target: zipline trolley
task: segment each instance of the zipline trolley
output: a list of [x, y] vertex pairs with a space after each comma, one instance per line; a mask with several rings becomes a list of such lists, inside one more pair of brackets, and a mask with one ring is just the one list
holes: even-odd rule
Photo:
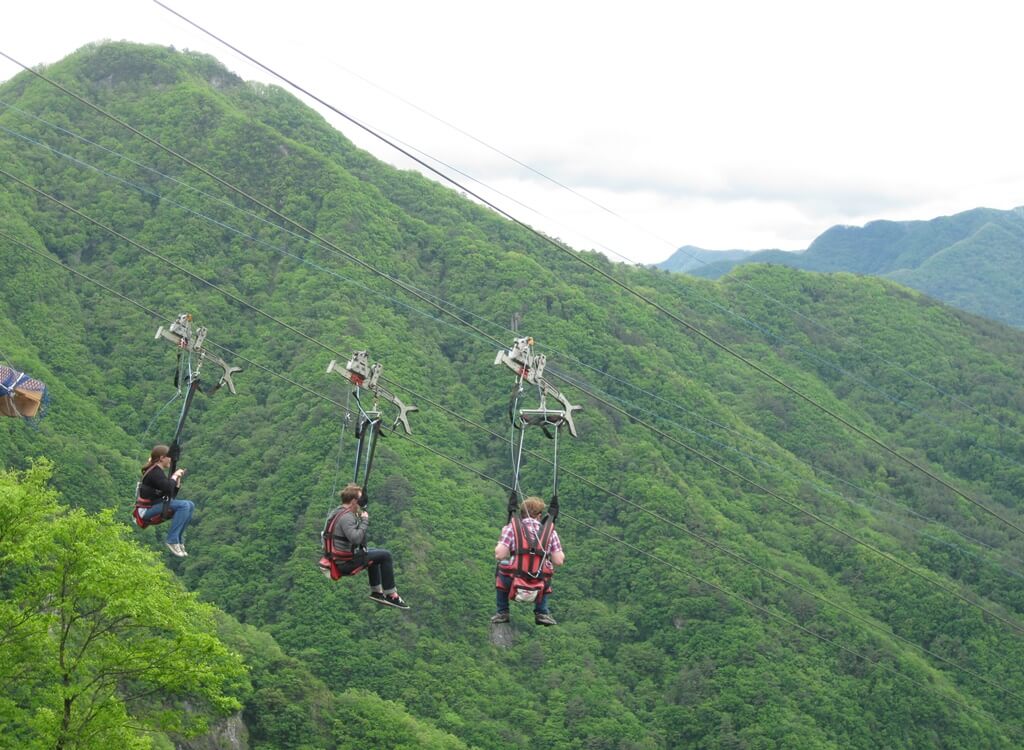
[[[508, 506], [508, 515], [510, 522], [518, 507], [520, 496], [520, 474], [526, 428], [532, 426], [540, 426], [547, 437], [554, 441], [553, 458], [552, 492], [548, 515], [552, 524], [558, 516], [558, 436], [562, 427], [566, 427], [572, 437], [577, 437], [577, 429], [572, 415], [582, 407], [571, 404], [566, 396], [543, 377], [547, 356], [533, 351], [534, 341], [532, 337], [516, 338], [511, 348], [497, 352], [494, 364], [506, 366], [516, 373], [516, 379], [509, 405], [509, 417], [513, 430], [510, 440], [513, 468], [513, 481]], [[526, 389], [524, 384], [536, 386], [539, 396], [539, 405], [535, 408], [521, 408]], [[551, 410], [547, 405], [548, 397], [558, 402], [561, 408]], [[519, 431], [518, 445], [514, 439], [515, 430]]]
[[[160, 326], [156, 333], [155, 340], [163, 339], [175, 345], [178, 350], [174, 382], [180, 393], [184, 381], [186, 390], [184, 401], [170, 446], [170, 454], [172, 461], [171, 472], [175, 469], [181, 450], [180, 440], [186, 418], [197, 390], [201, 390], [210, 397], [222, 387], [226, 386], [231, 394], [237, 394], [233, 379], [234, 374], [241, 372], [243, 368], [231, 366], [203, 346], [207, 335], [207, 327], [194, 327], [192, 317], [189, 313], [183, 313], [167, 327]], [[202, 388], [201, 372], [206, 362], [221, 368], [220, 378], [212, 385]]]
[[[355, 399], [359, 412], [359, 418], [355, 431], [357, 442], [353, 476], [353, 483], [359, 483], [361, 474], [364, 487], [368, 482], [374, 455], [383, 420], [379, 405], [382, 400], [390, 403], [398, 409], [398, 413], [391, 427], [394, 431], [400, 424], [406, 434], [412, 434], [408, 418], [409, 413], [418, 411], [418, 407], [405, 405], [400, 399], [385, 388], [380, 381], [382, 366], [378, 361], [371, 364], [368, 351], [355, 351], [343, 368], [335, 359], [328, 364], [327, 373], [337, 373], [353, 384], [350, 394]], [[373, 394], [372, 408], [365, 409], [360, 396], [361, 389]], [[345, 425], [352, 419], [346, 404]]]

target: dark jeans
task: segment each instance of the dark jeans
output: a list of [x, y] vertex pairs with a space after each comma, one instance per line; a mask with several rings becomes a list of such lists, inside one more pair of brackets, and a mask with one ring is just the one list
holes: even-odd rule
[[[505, 612], [509, 611], [509, 597], [508, 588], [512, 582], [512, 577], [498, 573], [497, 577], [505, 588], [496, 588], [496, 603], [498, 612]], [[534, 610], [535, 614], [549, 614], [547, 603], [549, 595], [545, 594], [535, 601]]]
[[374, 563], [367, 568], [370, 586], [375, 587], [381, 586], [386, 594], [396, 590], [392, 555], [387, 549], [369, 548], [366, 551], [366, 561]]

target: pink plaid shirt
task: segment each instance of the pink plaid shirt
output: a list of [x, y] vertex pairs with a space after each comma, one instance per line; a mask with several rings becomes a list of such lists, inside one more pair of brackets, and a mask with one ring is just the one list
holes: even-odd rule
[[[512, 524], [511, 523], [503, 527], [499, 541], [499, 543], [508, 547], [514, 554], [515, 550], [515, 537]], [[541, 528], [540, 520], [532, 518], [521, 519], [524, 526], [539, 536]], [[549, 554], [563, 550], [557, 531], [552, 529], [552, 533]]]

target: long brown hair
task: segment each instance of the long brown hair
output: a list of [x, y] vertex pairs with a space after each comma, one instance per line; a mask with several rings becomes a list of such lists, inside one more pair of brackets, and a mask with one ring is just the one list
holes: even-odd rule
[[164, 457], [170, 453], [170, 449], [167, 445], [159, 444], [152, 449], [149, 460], [141, 469], [141, 473], [144, 475]]

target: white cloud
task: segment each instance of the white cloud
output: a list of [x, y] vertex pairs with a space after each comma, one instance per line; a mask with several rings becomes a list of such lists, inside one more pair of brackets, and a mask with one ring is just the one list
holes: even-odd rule
[[[715, 248], [805, 247], [830, 225], [882, 218], [925, 219], [982, 205], [1005, 208], [1024, 203], [1024, 163], [1016, 157], [1024, 120], [1017, 79], [1024, 57], [1017, 35], [1023, 11], [1006, 2], [864, 2], [853, 5], [805, 1], [689, 3], [636, 2], [611, 5], [574, 1], [555, 3], [410, 2], [364, 3], [169, 0], [168, 4], [309, 88], [348, 113], [446, 161], [559, 221], [541, 227], [582, 247], [607, 246], [638, 261], [655, 262], [683, 243]], [[55, 61], [87, 42], [108, 38], [168, 44], [211, 52], [244, 77], [268, 81], [268, 76], [151, 3], [123, 0], [85, 3], [62, 0], [6, 8], [4, 51], [30, 64]], [[619, 221], [346, 72], [351, 70], [573, 188], [628, 220]], [[344, 126], [351, 138], [386, 159], [408, 166], [385, 148]], [[18, 69], [0, 64], [0, 79], [12, 76]]]

